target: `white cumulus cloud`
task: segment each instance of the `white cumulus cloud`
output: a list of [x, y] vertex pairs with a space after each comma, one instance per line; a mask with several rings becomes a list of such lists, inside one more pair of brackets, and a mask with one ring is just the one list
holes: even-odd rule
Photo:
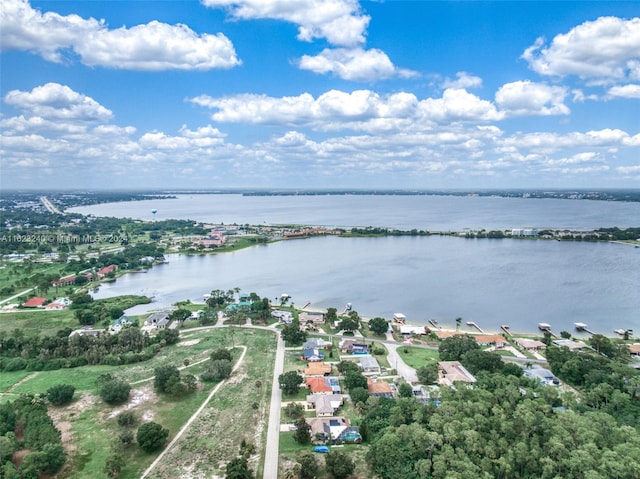
[[564, 102], [567, 92], [566, 88], [558, 86], [551, 86], [544, 84], [527, 81], [517, 81], [503, 85], [496, 93], [495, 99], [498, 106], [510, 116], [520, 116], [525, 115], [532, 116], [539, 115], [543, 116], [552, 115], [567, 115], [571, 112]]
[[302, 1], [290, 0], [202, 0], [203, 4], [209, 7], [226, 7], [233, 17], [240, 19], [272, 19], [290, 22], [298, 26], [299, 30], [298, 38], [303, 41], [310, 41], [323, 38], [333, 45], [350, 47], [364, 43], [366, 30], [370, 20], [369, 16], [363, 14], [357, 0], [306, 0]]
[[468, 74], [467, 72], [458, 72], [456, 75], [456, 79], [450, 79], [448, 78], [444, 80], [443, 85], [444, 89], [461, 89], [478, 88], [482, 86], [482, 80], [480, 77]]
[[77, 15], [62, 16], [54, 12], [42, 13], [34, 8], [25, 0], [4, 0], [0, 15], [0, 41], [3, 50], [27, 50], [38, 54], [50, 62], [65, 62], [65, 50], [72, 50], [85, 65], [122, 69], [149, 71], [172, 70], [207, 70], [219, 68], [230, 68], [240, 64], [231, 41], [222, 34], [198, 34], [185, 25], [170, 25], [155, 21], [130, 28], [122, 27], [111, 31], [103, 20], [84, 19]]
[[384, 51], [377, 49], [365, 50], [361, 48], [346, 49], [341, 47], [336, 49], [325, 49], [319, 54], [315, 56], [305, 55], [299, 60], [299, 67], [304, 70], [308, 70], [321, 74], [331, 73], [344, 80], [357, 81], [372, 81], [397, 76], [406, 78], [418, 75], [410, 70], [396, 68]]
[[111, 111], [101, 105], [92, 98], [74, 91], [67, 86], [56, 83], [49, 83], [36, 87], [29, 92], [17, 90], [12, 90], [5, 95], [4, 101], [9, 104], [26, 112], [30, 115], [48, 119], [59, 119], [71, 121], [104, 121], [109, 119], [113, 116]]
[[607, 93], [610, 97], [629, 98], [636, 99], [640, 99], [640, 85], [636, 84], [626, 84], [628, 85], [615, 86], [610, 88]]
[[522, 58], [529, 62], [530, 67], [539, 74], [562, 77], [571, 75], [594, 81], [620, 81], [636, 75], [640, 58], [640, 18], [625, 19], [614, 17], [601, 17], [593, 21], [587, 21], [575, 27], [566, 33], [557, 35], [552, 41], [550, 45], [546, 45], [544, 39], [540, 38], [522, 54]]

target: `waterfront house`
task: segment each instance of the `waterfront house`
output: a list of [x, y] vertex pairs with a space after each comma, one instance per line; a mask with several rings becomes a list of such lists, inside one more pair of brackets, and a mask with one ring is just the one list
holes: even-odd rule
[[280, 323], [287, 324], [291, 324], [293, 321], [293, 316], [291, 312], [289, 311], [277, 310], [275, 310], [271, 312], [271, 316], [279, 320]]
[[462, 382], [472, 384], [476, 383], [476, 378], [458, 361], [440, 361], [438, 364], [439, 375], [438, 384], [449, 386], [453, 386], [455, 382]]
[[640, 343], [635, 343], [630, 345], [629, 346], [629, 352], [632, 356], [639, 357], [640, 357]]
[[98, 278], [102, 279], [103, 278], [109, 274], [116, 271], [118, 267], [114, 264], [111, 264], [99, 270], [98, 270], [97, 274]]
[[80, 336], [91, 336], [95, 337], [99, 335], [104, 334], [106, 331], [103, 329], [94, 329], [90, 326], [85, 326], [85, 327], [72, 331], [69, 335], [70, 338], [77, 335]]
[[162, 329], [166, 328], [169, 323], [169, 312], [157, 312], [152, 314], [146, 319], [145, 324], [146, 328], [152, 327], [150, 328]]
[[546, 344], [538, 340], [534, 340], [525, 338], [514, 338], [513, 341], [519, 346], [527, 350], [531, 350], [536, 351], [546, 348]]
[[474, 336], [477, 343], [481, 346], [494, 346], [497, 348], [501, 348], [505, 347], [508, 343], [504, 337], [496, 334], [490, 335], [478, 335]]
[[344, 396], [335, 394], [311, 394], [313, 395], [308, 395], [306, 399], [309, 406], [315, 410], [317, 417], [324, 417], [333, 416], [338, 409], [342, 406]]
[[587, 346], [584, 342], [580, 341], [575, 341], [568, 339], [558, 339], [551, 342], [558, 347], [566, 347], [573, 351], [579, 351], [583, 349], [587, 348]]
[[299, 314], [299, 321], [301, 325], [316, 325], [324, 323], [324, 314], [321, 312], [304, 312]]

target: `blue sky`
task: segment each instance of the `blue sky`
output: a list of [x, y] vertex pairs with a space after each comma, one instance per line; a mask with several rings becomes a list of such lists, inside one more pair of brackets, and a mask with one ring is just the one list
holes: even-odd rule
[[1, 188], [223, 188], [227, 187], [326, 188], [597, 188], [640, 187], [640, 3], [634, 1], [492, 2], [308, 0], [94, 1], [45, 1], [3, 0], [0, 12]]

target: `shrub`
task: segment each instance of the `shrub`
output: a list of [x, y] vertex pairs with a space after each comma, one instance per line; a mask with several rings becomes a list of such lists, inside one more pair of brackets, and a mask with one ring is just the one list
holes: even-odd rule
[[118, 425], [125, 427], [133, 426], [136, 422], [137, 419], [135, 413], [131, 411], [124, 411], [117, 415], [117, 419]]
[[152, 452], [163, 446], [170, 432], [159, 424], [154, 422], [149, 422], [141, 425], [136, 434], [136, 440], [140, 447], [146, 452]]
[[107, 382], [100, 388], [99, 395], [107, 404], [118, 404], [126, 401], [129, 397], [131, 386], [127, 382], [116, 379]]
[[67, 404], [72, 400], [75, 391], [75, 387], [71, 385], [64, 384], [60, 384], [52, 387], [47, 390], [47, 399], [55, 406], [59, 406]]

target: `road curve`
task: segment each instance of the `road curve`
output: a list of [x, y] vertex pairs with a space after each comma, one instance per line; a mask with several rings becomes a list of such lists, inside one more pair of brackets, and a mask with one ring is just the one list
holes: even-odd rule
[[277, 346], [274, 369], [271, 398], [265, 455], [263, 475], [263, 479], [278, 479], [278, 474], [279, 437], [280, 433], [281, 399], [282, 395], [278, 379], [284, 370], [285, 344], [278, 331], [277, 336]]

